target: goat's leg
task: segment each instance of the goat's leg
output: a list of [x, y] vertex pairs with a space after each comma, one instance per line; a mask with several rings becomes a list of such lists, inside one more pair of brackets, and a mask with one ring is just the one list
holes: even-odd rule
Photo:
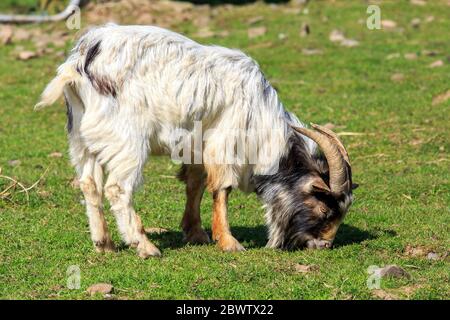
[[126, 244], [137, 248], [138, 255], [142, 258], [146, 258], [150, 256], [160, 256], [161, 254], [157, 247], [150, 242], [147, 237], [140, 217], [136, 213], [132, 205], [132, 198], [134, 186], [136, 181], [140, 175], [140, 170], [136, 170], [133, 172], [126, 178], [121, 179], [118, 171], [112, 170], [105, 187], [105, 194], [111, 205], [111, 209], [115, 216], [118, 224], [118, 228], [122, 237]]
[[243, 246], [232, 236], [229, 226], [227, 216], [227, 210], [228, 196], [232, 188], [227, 188], [225, 189], [220, 189], [216, 191], [213, 191], [213, 213], [212, 232], [213, 240], [217, 241], [219, 248], [224, 251], [228, 252], [232, 252], [241, 251], [245, 250]]
[[95, 247], [98, 252], [111, 252], [115, 251], [114, 243], [112, 242], [103, 213], [102, 196], [102, 184], [103, 172], [101, 167], [94, 157], [90, 156], [82, 167], [82, 173], [80, 179], [80, 188], [84, 195], [86, 206], [86, 210], [89, 222], [91, 237]]
[[210, 242], [208, 234], [201, 227], [200, 206], [205, 188], [205, 174], [203, 166], [197, 165], [183, 165], [179, 177], [182, 180], [186, 183], [186, 193], [187, 199], [183, 218], [181, 224], [184, 236], [184, 241], [193, 244], [205, 244]]

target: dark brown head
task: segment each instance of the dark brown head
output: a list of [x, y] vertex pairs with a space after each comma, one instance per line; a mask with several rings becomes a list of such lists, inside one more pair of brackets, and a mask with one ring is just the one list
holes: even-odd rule
[[[296, 127], [292, 129], [301, 134], [293, 134], [289, 141], [289, 153], [280, 163], [279, 171], [276, 175], [255, 177], [256, 190], [267, 206], [266, 218], [269, 229], [269, 247], [288, 249], [307, 248], [331, 248], [337, 231], [353, 200], [352, 191], [354, 187], [352, 183], [351, 168], [347, 152], [342, 143], [333, 132], [321, 126], [313, 125], [314, 130]], [[316, 142], [322, 152], [316, 152], [312, 154], [302, 134]]]

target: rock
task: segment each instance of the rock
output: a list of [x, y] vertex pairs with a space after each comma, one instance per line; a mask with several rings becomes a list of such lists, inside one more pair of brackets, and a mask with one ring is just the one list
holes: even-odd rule
[[304, 48], [306, 49], [302, 49], [302, 53], [305, 55], [319, 55], [323, 54], [323, 51], [319, 49], [312, 49]]
[[98, 284], [91, 285], [87, 290], [87, 291], [91, 296], [97, 294], [95, 293], [99, 293], [105, 295], [109, 294], [113, 292], [113, 287], [111, 284], [103, 283], [96, 283]]
[[405, 248], [405, 254], [412, 257], [422, 257], [426, 255], [426, 250], [425, 248], [420, 246], [416, 247], [409, 245], [408, 244]]
[[393, 300], [397, 299], [397, 297], [381, 289], [374, 289], [376, 290], [372, 290], [372, 294], [376, 297], [385, 300]]
[[421, 6], [425, 6], [426, 5], [426, 1], [422, 0], [410, 0], [410, 3], [413, 5]]
[[445, 64], [444, 63], [442, 60], [438, 60], [434, 62], [429, 65], [430, 68], [434, 68], [441, 67]]
[[421, 53], [423, 55], [428, 56], [432, 57], [430, 56], [435, 56], [439, 54], [439, 52], [434, 50], [422, 50]]
[[393, 29], [397, 27], [397, 23], [395, 21], [391, 20], [382, 20], [381, 23], [382, 28], [387, 29]]
[[284, 40], [287, 39], [287, 35], [284, 33], [279, 33], [278, 36], [279, 41], [280, 40]]
[[249, 25], [253, 25], [264, 20], [263, 16], [254, 16], [256, 17], [252, 17], [247, 20], [247, 24]]
[[265, 35], [267, 32], [267, 28], [263, 26], [262, 27], [258, 27], [250, 28], [248, 30], [248, 36], [250, 39], [259, 37]]
[[21, 161], [17, 159], [13, 160], [8, 161], [8, 164], [13, 167], [19, 166], [21, 163]]
[[60, 152], [54, 152], [50, 154], [49, 153], [49, 157], [54, 158], [60, 158], [64, 155]]
[[450, 99], [450, 89], [444, 93], [440, 94], [433, 99], [432, 104], [433, 106], [438, 104], [443, 103]]
[[404, 53], [404, 58], [408, 60], [416, 60], [418, 57], [416, 53], [406, 53], [405, 55]]
[[410, 279], [411, 277], [409, 273], [408, 273], [403, 269], [395, 265], [388, 265], [384, 267], [379, 269], [379, 275], [382, 277], [387, 277], [402, 278], [406, 278]]
[[11, 26], [7, 25], [0, 28], [0, 42], [2, 45], [6, 45], [11, 43], [12, 41], [13, 33], [13, 29]]
[[30, 39], [32, 35], [30, 31], [26, 29], [20, 28], [16, 28], [13, 35], [13, 41], [18, 42], [22, 41], [26, 41]]
[[18, 59], [23, 61], [28, 60], [34, 58], [38, 56], [36, 52], [26, 50], [19, 52], [19, 53], [17, 57]]
[[421, 24], [421, 20], [418, 18], [414, 18], [411, 22], [411, 26], [415, 28], [418, 28], [420, 25]]
[[400, 58], [400, 53], [391, 53], [393, 54], [388, 54], [390, 55], [386, 56], [386, 60], [390, 60], [398, 58]]
[[296, 272], [301, 273], [307, 273], [317, 271], [319, 270], [319, 267], [316, 265], [308, 265], [296, 264], [294, 267]]
[[342, 32], [336, 29], [332, 31], [329, 36], [329, 40], [333, 42], [340, 42], [344, 40], [345, 40], [345, 38]]
[[400, 82], [404, 80], [404, 74], [400, 73], [396, 73], [391, 76], [391, 81], [396, 82]]
[[439, 255], [437, 253], [433, 252], [429, 252], [427, 256], [427, 259], [430, 260], [439, 260]]
[[347, 47], [355, 47], [359, 45], [359, 42], [357, 40], [349, 39], [344, 39], [341, 43], [342, 46]]
[[309, 35], [310, 33], [310, 28], [308, 24], [304, 23], [301, 28], [300, 32], [300, 36], [303, 37], [305, 37]]

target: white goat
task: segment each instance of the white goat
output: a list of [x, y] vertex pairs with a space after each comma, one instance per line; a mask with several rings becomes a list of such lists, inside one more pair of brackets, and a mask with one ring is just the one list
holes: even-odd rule
[[[194, 243], [209, 242], [209, 237], [201, 227], [200, 203], [205, 186], [213, 193], [214, 205], [212, 236], [224, 251], [235, 251], [244, 249], [230, 233], [226, 215], [226, 207], [229, 190], [238, 187], [246, 191], [255, 190], [254, 178], [277, 172], [281, 160], [289, 154], [289, 139], [294, 135], [290, 125], [303, 126], [294, 116], [285, 111], [276, 94], [255, 62], [240, 51], [214, 46], [203, 46], [183, 36], [158, 27], [138, 26], [121, 26], [110, 24], [91, 30], [81, 37], [68, 59], [58, 68], [58, 75], [47, 86], [37, 107], [53, 104], [64, 92], [67, 106], [70, 155], [79, 176], [81, 189], [85, 197], [92, 239], [98, 252], [115, 250], [102, 212], [102, 198], [103, 190], [116, 217], [121, 235], [126, 244], [137, 247], [140, 257], [159, 256], [160, 252], [146, 237], [142, 223], [132, 206], [132, 194], [140, 182], [143, 168], [149, 154], [173, 154], [177, 144], [173, 133], [180, 129], [193, 136], [195, 121], [201, 121], [202, 130], [214, 129], [202, 143], [201, 159], [215, 159], [211, 162], [204, 161], [200, 164], [184, 164], [180, 177], [187, 183], [187, 203], [182, 225], [186, 241]], [[265, 155], [264, 161], [249, 162], [248, 157], [237, 163], [228, 163], [224, 151], [231, 146], [227, 130], [241, 130], [252, 133], [252, 143], [258, 155]], [[315, 153], [315, 143], [306, 137], [304, 148], [310, 156]], [[109, 172], [103, 189], [103, 171]], [[237, 139], [231, 142], [233, 150]], [[276, 228], [269, 226], [274, 234]]]

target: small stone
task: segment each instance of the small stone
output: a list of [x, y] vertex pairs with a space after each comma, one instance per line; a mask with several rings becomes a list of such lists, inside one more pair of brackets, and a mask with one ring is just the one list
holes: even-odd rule
[[323, 54], [323, 51], [319, 49], [312, 49], [304, 48], [306, 49], [302, 49], [302, 53], [305, 55], [309, 56], [310, 55], [319, 55]]
[[14, 160], [12, 160], [8, 161], [8, 164], [13, 167], [19, 166], [21, 163], [21, 161], [16, 159]]
[[278, 38], [279, 40], [283, 40], [287, 38], [287, 35], [284, 33], [280, 33], [279, 35], [278, 33]]
[[434, 62], [429, 65], [430, 68], [434, 68], [441, 67], [445, 64], [444, 63], [442, 60], [438, 60]]
[[333, 42], [340, 42], [344, 40], [345, 40], [345, 38], [342, 32], [338, 30], [334, 30], [330, 33], [329, 37], [329, 40]]
[[404, 55], [405, 59], [410, 60], [416, 60], [418, 57], [416, 53], [407, 53], [405, 54]]
[[96, 283], [98, 284], [91, 285], [87, 290], [87, 291], [91, 296], [97, 294], [95, 293], [99, 293], [105, 295], [112, 293], [113, 289], [113, 287], [111, 284], [103, 283]]
[[425, 6], [426, 5], [426, 1], [422, 0], [410, 0], [410, 3], [413, 5], [421, 6]]
[[400, 53], [393, 53], [391, 54], [390, 54], [387, 56], [386, 57], [387, 60], [391, 60], [393, 59], [400, 58]]
[[439, 52], [434, 50], [422, 50], [421, 54], [427, 56], [435, 56], [439, 54]]
[[252, 17], [247, 20], [247, 24], [249, 25], [253, 25], [264, 20], [263, 16], [254, 16], [256, 17]]
[[395, 21], [389, 20], [382, 20], [381, 22], [381, 26], [386, 29], [392, 29], [397, 27], [397, 23]]
[[248, 37], [251, 39], [256, 38], [262, 36], [267, 33], [267, 28], [263, 26], [261, 27], [249, 28], [248, 31]]
[[411, 22], [411, 26], [415, 28], [418, 28], [420, 25], [421, 24], [421, 20], [418, 18], [414, 18]]
[[405, 278], [411, 278], [411, 276], [403, 269], [395, 265], [387, 265], [379, 270], [379, 273], [381, 277], [386, 277]]
[[349, 39], [344, 39], [341, 43], [342, 46], [347, 47], [355, 47], [359, 45], [359, 42], [357, 40]]
[[427, 256], [427, 259], [430, 260], [437, 260], [439, 259], [439, 255], [437, 253], [433, 252], [429, 252]]
[[18, 55], [18, 59], [23, 61], [31, 59], [37, 57], [37, 53], [32, 51], [21, 51]]
[[50, 154], [49, 153], [49, 157], [54, 158], [60, 158], [64, 155], [60, 152], [54, 152]]
[[304, 23], [301, 28], [300, 32], [300, 36], [303, 37], [305, 37], [309, 35], [310, 33], [310, 28], [308, 24]]
[[3, 26], [0, 30], [0, 42], [2, 45], [6, 45], [12, 43], [13, 29], [12, 27], [7, 25], [8, 26]]
[[398, 82], [400, 82], [404, 80], [404, 74], [400, 73], [396, 73], [391, 76], [391, 81]]
[[296, 264], [295, 267], [295, 271], [301, 273], [307, 273], [317, 271], [319, 270], [319, 267], [316, 265], [308, 265]]

